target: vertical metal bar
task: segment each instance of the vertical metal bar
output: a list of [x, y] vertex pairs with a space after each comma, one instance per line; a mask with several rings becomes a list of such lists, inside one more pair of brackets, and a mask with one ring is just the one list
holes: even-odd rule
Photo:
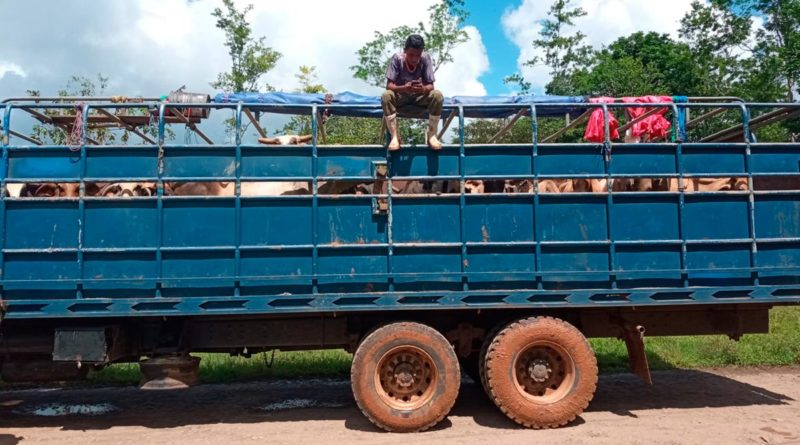
[[604, 123], [604, 150], [603, 157], [604, 173], [606, 180], [607, 193], [606, 206], [606, 214], [607, 238], [609, 242], [608, 263], [609, 276], [612, 289], [617, 289], [616, 268], [616, 255], [615, 242], [611, 236], [612, 232], [613, 219], [611, 215], [613, 206], [613, 185], [610, 174], [610, 169], [612, 146], [610, 135], [610, 121], [608, 107], [606, 103], [602, 104]]
[[466, 230], [464, 217], [466, 200], [465, 195], [465, 154], [464, 133], [463, 128], [464, 124], [463, 107], [459, 105], [459, 161], [458, 165], [459, 171], [459, 209], [460, 231], [461, 270], [462, 291], [469, 291], [469, 285], [467, 277], [467, 249], [465, 235]]
[[539, 203], [538, 182], [538, 164], [537, 166], [539, 141], [538, 132], [538, 118], [535, 104], [530, 106], [531, 119], [532, 141], [531, 171], [533, 176], [532, 189], [534, 193], [532, 211], [532, 220], [533, 238], [535, 245], [534, 268], [535, 276], [535, 280], [537, 284], [537, 289], [541, 290], [544, 286], [540, 275], [541, 269], [541, 244], [538, 235], [537, 219]]
[[[2, 147], [2, 178], [0, 178], [0, 192], [2, 195], [0, 198], [0, 284], [4, 278], [5, 262], [4, 248], [5, 250], [7, 212], [6, 209], [6, 198], [7, 180], [9, 172], [9, 160], [8, 147], [10, 140], [10, 117], [12, 109], [11, 105], [7, 104], [4, 108], [3, 121], [2, 119], [3, 129], [3, 133], [0, 137], [0, 147]], [[0, 291], [0, 299], [3, 299], [2, 291]]]
[[77, 259], [79, 271], [79, 281], [77, 287], [77, 299], [83, 299], [83, 288], [85, 264], [84, 257], [85, 207], [86, 185], [85, 180], [87, 165], [87, 150], [86, 146], [88, 127], [88, 117], [91, 105], [86, 103], [81, 105], [81, 123], [82, 127], [80, 145], [80, 156], [78, 210], [79, 215], [78, 220]]
[[242, 101], [237, 104], [235, 121], [236, 125], [236, 134], [235, 141], [236, 145], [235, 152], [235, 185], [234, 189], [235, 209], [235, 232], [234, 247], [235, 251], [234, 274], [234, 296], [239, 298], [240, 292], [241, 254], [241, 226], [242, 222], [241, 211], [241, 154], [242, 132], [241, 126], [242, 122]]
[[[683, 174], [684, 170], [683, 165], [683, 157], [682, 148], [684, 141], [679, 139], [675, 144], [675, 165], [677, 174], [678, 198], [678, 236], [681, 242], [680, 265], [682, 283], [684, 288], [689, 287], [687, 265], [687, 242], [684, 228], [686, 223], [685, 216], [685, 191]], [[678, 119], [677, 112], [673, 112], [673, 126], [678, 125]], [[679, 106], [673, 103], [674, 110]]]
[[742, 117], [743, 133], [745, 145], [745, 170], [747, 174], [748, 188], [748, 228], [751, 241], [750, 257], [751, 277], [754, 286], [759, 286], [758, 265], [758, 248], [756, 239], [755, 224], [755, 200], [753, 178], [751, 166], [751, 147], [752, 139], [750, 136], [750, 112], [747, 106], [741, 102]]
[[317, 127], [318, 125], [317, 118], [317, 106], [313, 105], [311, 112], [312, 126], [311, 130], [312, 134], [312, 214], [311, 221], [312, 243], [312, 294], [318, 294], [318, 235], [317, 231], [318, 219], [318, 143]]
[[156, 283], [155, 297], [158, 298], [162, 297], [163, 270], [163, 254], [162, 250], [164, 234], [163, 233], [164, 206], [163, 202], [164, 194], [164, 183], [163, 179], [165, 158], [165, 152], [164, 148], [165, 140], [165, 122], [164, 118], [166, 103], [159, 103], [158, 114], [158, 146], [157, 169], [157, 224], [158, 242], [156, 246], [156, 268], [157, 272]]
[[[392, 164], [393, 156], [391, 151], [388, 151], [388, 141], [383, 142], [387, 148], [387, 172], [386, 176], [387, 206], [387, 275], [387, 290], [393, 293], [395, 289], [394, 282], [394, 254], [393, 231], [393, 193]], [[382, 131], [385, 132], [384, 126], [386, 121], [382, 119]], [[389, 139], [385, 137], [383, 139]]]

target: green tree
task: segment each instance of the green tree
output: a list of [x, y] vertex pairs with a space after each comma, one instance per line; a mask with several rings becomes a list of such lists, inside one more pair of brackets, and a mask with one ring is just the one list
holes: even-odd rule
[[633, 96], [653, 94], [671, 95], [676, 94], [701, 95], [702, 91], [698, 87], [704, 80], [690, 48], [687, 44], [675, 41], [665, 34], [638, 32], [618, 39], [605, 48], [597, 52], [593, 65], [575, 71], [570, 78], [571, 91], [575, 94], [598, 96]]
[[[380, 119], [358, 118], [332, 115], [328, 117], [325, 122], [326, 138], [326, 144], [342, 144], [355, 145], [369, 143], [375, 143], [379, 137], [379, 132], [381, 123]], [[315, 94], [324, 93], [328, 90], [319, 82], [315, 66], [300, 66], [295, 76], [299, 86], [294, 90], [299, 93]], [[293, 116], [283, 128], [283, 134], [311, 134], [311, 116]]]
[[764, 20], [763, 27], [757, 31], [757, 43], [754, 53], [754, 58], [767, 76], [772, 75], [777, 83], [781, 84], [787, 101], [794, 101], [798, 93], [797, 89], [800, 84], [800, 0], [739, 0], [745, 3], [738, 6], [745, 8], [752, 14], [757, 15]]
[[[588, 66], [593, 62], [594, 52], [592, 47], [583, 43], [586, 37], [581, 31], [572, 32], [575, 19], [585, 16], [586, 12], [581, 7], [574, 7], [571, 0], [555, 0], [548, 12], [548, 17], [540, 22], [542, 27], [539, 33], [540, 37], [532, 42], [534, 47], [542, 52], [543, 56], [537, 56], [527, 61], [522, 65], [531, 67], [544, 64], [550, 68], [551, 80], [546, 86], [545, 91], [549, 94], [563, 95], [572, 94], [570, 82], [571, 76], [578, 70]], [[523, 76], [516, 74], [505, 79], [510, 82], [519, 84], [522, 89], [526, 90]]]
[[751, 27], [751, 17], [746, 14], [740, 14], [734, 11], [732, 0], [713, 0], [707, 3], [696, 0], [691, 4], [691, 10], [681, 19], [680, 36], [690, 47], [697, 69], [705, 75], [696, 81], [694, 86], [702, 95], [715, 96], [731, 95], [743, 74], [742, 61], [747, 50], [746, 46]]
[[452, 50], [458, 45], [467, 41], [469, 37], [462, 25], [468, 16], [468, 12], [464, 7], [464, 0], [442, 0], [428, 9], [429, 19], [427, 23], [420, 22], [415, 26], [400, 26], [392, 29], [385, 34], [375, 31], [373, 40], [367, 43], [357, 51], [358, 63], [350, 68], [356, 78], [363, 80], [371, 85], [382, 88], [386, 85], [385, 73], [388, 62], [392, 54], [403, 47], [406, 39], [411, 34], [419, 34], [425, 39], [425, 51], [431, 55], [434, 65], [434, 72], [444, 65], [453, 61]]
[[[57, 95], [61, 97], [71, 97], [80, 96], [85, 97], [102, 96], [106, 94], [109, 78], [99, 73], [93, 78], [77, 75], [70, 76], [64, 88], [58, 90]], [[71, 127], [62, 127], [47, 123], [36, 123], [31, 129], [30, 136], [46, 144], [53, 145], [65, 145], [72, 142], [68, 131]], [[86, 137], [101, 144], [128, 143], [132, 133], [126, 128], [103, 127], [99, 128], [95, 127], [86, 130]], [[75, 109], [43, 109], [41, 113], [52, 117], [56, 116], [75, 115]], [[140, 108], [127, 108], [118, 110], [116, 114], [139, 115], [146, 115], [151, 112], [145, 107]], [[148, 125], [137, 128], [140, 132], [153, 138], [157, 137], [158, 130], [156, 125]], [[42, 93], [38, 90], [28, 90], [27, 94], [32, 97], [39, 97]], [[174, 138], [174, 132], [167, 127], [165, 137], [170, 140]], [[98, 110], [90, 110], [90, 116], [99, 115]]]
[[[251, 26], [246, 17], [247, 13], [251, 11], [254, 6], [248, 5], [242, 10], [237, 10], [232, 0], [223, 0], [224, 10], [216, 7], [211, 15], [217, 19], [216, 27], [225, 33], [225, 44], [228, 49], [231, 60], [231, 71], [218, 74], [217, 80], [210, 84], [212, 88], [235, 92], [252, 91], [260, 91], [259, 84], [261, 77], [272, 69], [281, 57], [280, 53], [265, 45], [265, 36], [255, 39], [252, 35]], [[268, 91], [274, 89], [266, 83], [262, 87]]]

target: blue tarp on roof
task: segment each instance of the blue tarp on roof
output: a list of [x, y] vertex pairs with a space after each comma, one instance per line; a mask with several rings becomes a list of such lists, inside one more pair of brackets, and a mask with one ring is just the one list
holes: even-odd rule
[[[445, 98], [444, 109], [452, 109], [464, 104], [464, 117], [485, 118], [503, 118], [517, 113], [522, 105], [536, 104], [538, 116], [563, 116], [568, 112], [574, 115], [583, 113], [586, 108], [579, 106], [588, 102], [586, 97], [578, 96], [546, 96], [523, 95], [519, 96], [456, 96]], [[269, 109], [270, 112], [291, 114], [298, 113], [306, 105], [325, 105], [325, 94], [312, 94], [277, 92], [267, 93], [219, 93], [213, 99], [215, 103], [235, 103], [279, 105], [283, 107]], [[342, 92], [332, 96], [331, 105], [341, 105], [346, 107], [329, 108], [330, 114], [361, 117], [381, 117], [380, 96], [369, 96], [348, 92]], [[548, 107], [547, 104], [575, 104], [575, 107]], [[484, 107], [473, 107], [481, 104]]]

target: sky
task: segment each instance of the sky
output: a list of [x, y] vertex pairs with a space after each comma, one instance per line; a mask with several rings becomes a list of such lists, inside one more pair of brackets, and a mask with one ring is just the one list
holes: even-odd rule
[[[57, 9], [51, 0], [0, 0], [4, 18], [0, 43], [0, 98], [24, 95], [27, 89], [40, 90], [43, 95], [55, 94], [73, 74], [92, 77], [99, 72], [110, 79], [108, 94], [160, 96], [185, 84], [188, 91], [215, 93], [208, 84], [231, 66], [222, 31], [215, 28], [211, 12], [222, 3], [218, 0], [59, 0]], [[263, 80], [280, 90], [291, 91], [299, 87], [295, 75], [300, 65], [316, 66], [320, 82], [331, 92], [351, 91], [366, 94], [377, 94], [381, 91], [353, 77], [349, 67], [357, 62], [356, 51], [378, 31], [387, 32], [393, 27], [425, 21], [427, 8], [437, 0], [406, 0], [400, 3], [371, 0], [339, 0], [326, 2], [315, 0], [235, 0], [240, 7], [253, 2], [254, 10], [248, 15], [255, 36], [265, 36], [266, 44], [284, 55]], [[465, 27], [470, 39], [453, 50], [454, 63], [444, 66], [436, 73], [437, 87], [447, 95], [504, 95], [514, 93], [501, 79], [519, 70], [539, 93], [549, 79], [547, 67], [526, 67], [522, 64], [537, 54], [531, 43], [537, 36], [550, 4], [548, 0], [465, 0], [470, 14]], [[655, 31], [676, 37], [680, 19], [690, 8], [691, 0], [673, 0], [666, 2], [635, 0], [573, 0], [589, 14], [577, 20], [575, 27], [587, 35], [587, 42], [598, 48], [634, 31]]]

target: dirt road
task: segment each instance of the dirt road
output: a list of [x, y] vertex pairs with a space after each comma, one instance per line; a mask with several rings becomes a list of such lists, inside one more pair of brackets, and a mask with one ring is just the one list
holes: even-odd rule
[[337, 444], [341, 443], [392, 444], [420, 443], [469, 444], [585, 443], [600, 444], [660, 444], [683, 443], [723, 444], [742, 443], [800, 443], [800, 368], [738, 369], [655, 372], [655, 386], [648, 387], [629, 374], [602, 376], [594, 401], [586, 412], [570, 426], [558, 430], [536, 431], [521, 429], [504, 417], [486, 398], [479, 386], [465, 379], [458, 402], [449, 417], [431, 431], [411, 436], [378, 432], [357, 410], [345, 380], [284, 381], [202, 386], [183, 391], [146, 392], [131, 388], [55, 389], [0, 391], [0, 445], [33, 444], [224, 444]]

